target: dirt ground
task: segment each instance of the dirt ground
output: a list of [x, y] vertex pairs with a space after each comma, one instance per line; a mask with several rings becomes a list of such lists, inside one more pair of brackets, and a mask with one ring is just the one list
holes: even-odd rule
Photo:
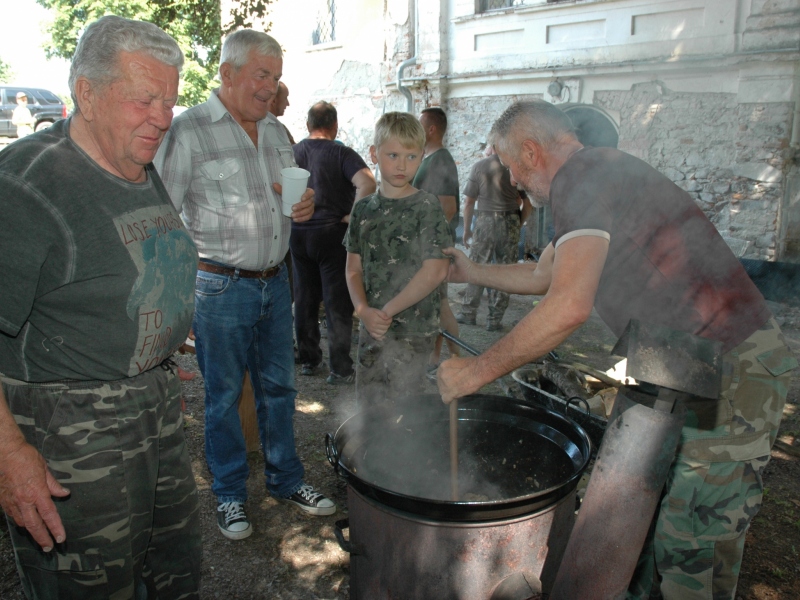
[[[277, 502], [267, 494], [262, 480], [263, 459], [259, 452], [249, 454], [248, 509], [255, 533], [244, 541], [228, 541], [216, 530], [215, 500], [210, 488], [211, 477], [205, 463], [203, 447], [203, 383], [193, 356], [187, 355], [178, 358], [184, 368], [198, 373], [194, 380], [184, 383], [187, 440], [200, 496], [204, 542], [202, 597], [206, 599], [321, 600], [349, 599], [349, 556], [340, 549], [334, 534], [334, 522], [347, 516], [346, 487], [325, 458], [324, 434], [333, 432], [354, 411], [353, 386], [328, 386], [325, 371], [311, 377], [297, 376], [298, 397], [295, 424], [297, 448], [306, 469], [306, 479], [337, 502], [338, 512], [330, 517], [311, 517], [292, 507]], [[781, 429], [780, 446], [775, 448], [765, 476], [765, 502], [748, 533], [737, 598], [741, 600], [794, 600], [800, 597], [800, 410], [800, 373], [795, 373]], [[617, 362], [608, 354], [616, 339], [596, 315], [558, 349], [561, 356], [605, 370]], [[477, 326], [462, 326], [459, 337], [481, 351], [487, 348], [530, 310], [535, 298], [512, 296], [502, 332], [485, 331], [486, 300], [482, 303]], [[4, 520], [0, 526], [0, 600], [22, 599]], [[800, 308], [771, 304], [794, 350], [800, 353]], [[450, 285], [451, 303], [457, 308], [459, 285]], [[500, 387], [496, 383], [486, 387], [482, 392], [502, 395]]]

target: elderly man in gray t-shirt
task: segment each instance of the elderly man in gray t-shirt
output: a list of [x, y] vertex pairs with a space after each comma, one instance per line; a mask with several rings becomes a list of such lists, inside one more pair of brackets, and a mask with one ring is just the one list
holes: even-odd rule
[[[514, 263], [517, 259], [517, 250], [520, 234], [520, 224], [524, 221], [531, 209], [531, 204], [524, 192], [520, 192], [511, 181], [508, 169], [502, 165], [490, 146], [487, 157], [477, 162], [473, 167], [463, 192], [465, 196], [463, 245], [471, 249], [470, 259], [478, 263]], [[460, 324], [476, 325], [476, 314], [479, 307], [484, 288], [470, 283], [466, 289], [462, 302], [462, 308], [456, 319]], [[489, 332], [502, 329], [501, 321], [508, 304], [509, 294], [489, 288], [489, 304], [486, 328]], [[474, 233], [472, 229], [473, 211], [477, 216]]]

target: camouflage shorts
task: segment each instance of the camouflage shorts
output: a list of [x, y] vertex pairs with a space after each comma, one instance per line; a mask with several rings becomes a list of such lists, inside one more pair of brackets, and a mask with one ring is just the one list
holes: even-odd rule
[[409, 336], [396, 339], [388, 337], [382, 341], [377, 341], [362, 327], [360, 331], [356, 365], [356, 399], [360, 407], [419, 396], [424, 389], [429, 358], [434, 346], [435, 337], [417, 336]]
[[763, 488], [762, 475], [770, 457], [770, 449], [776, 437], [792, 371], [798, 364], [785, 344], [777, 323], [772, 319], [723, 358], [723, 381], [720, 401], [690, 403], [678, 455], [671, 468], [658, 515], [641, 556], [627, 598], [705, 599], [710, 600], [734, 599], [740, 569], [746, 531], [761, 505]]
[[197, 493], [185, 444], [180, 399], [180, 383], [177, 375], [157, 367], [136, 377], [110, 382], [75, 382], [31, 385], [3, 378], [3, 388], [14, 416], [28, 442], [39, 450], [55, 478], [72, 492], [66, 499], [54, 499], [66, 531], [66, 541], [45, 554], [27, 532], [8, 519], [19, 572], [26, 596], [37, 599], [76, 598], [82, 599], [199, 598], [201, 543]]

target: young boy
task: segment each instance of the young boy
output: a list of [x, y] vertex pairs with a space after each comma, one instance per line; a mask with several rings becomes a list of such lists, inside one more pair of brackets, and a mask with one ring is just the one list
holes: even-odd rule
[[451, 245], [449, 229], [439, 202], [435, 196], [412, 187], [411, 182], [422, 160], [425, 134], [418, 120], [412, 114], [392, 112], [383, 115], [376, 124], [374, 144], [370, 149], [371, 160], [378, 165], [381, 176], [379, 191], [355, 204], [344, 243], [348, 253], [346, 271], [348, 289], [357, 314], [361, 321], [356, 366], [356, 399], [360, 406], [418, 396], [422, 392], [428, 359], [438, 333], [440, 304], [438, 286], [446, 278], [449, 262], [442, 249]]

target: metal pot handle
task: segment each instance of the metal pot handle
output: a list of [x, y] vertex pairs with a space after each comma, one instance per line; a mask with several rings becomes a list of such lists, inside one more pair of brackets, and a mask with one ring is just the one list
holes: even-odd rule
[[344, 538], [343, 529], [349, 529], [349, 519], [344, 519], [336, 522], [335, 523], [334, 533], [340, 547], [343, 551], [348, 553], [352, 556], [364, 555], [364, 549], [362, 545], [358, 544], [354, 544]]
[[331, 433], [326, 433], [325, 438], [325, 450], [327, 459], [334, 469], [337, 474], [339, 473], [339, 454], [335, 444], [334, 437]]
[[[588, 401], [578, 396], [573, 396], [566, 401], [564, 410], [565, 416], [568, 416], [568, 410], [573, 401], [578, 401], [573, 404], [578, 404], [582, 403], [585, 407], [584, 411], [588, 417], [591, 413], [591, 409], [588, 403]], [[576, 410], [578, 410], [577, 407], [576, 405]]]

